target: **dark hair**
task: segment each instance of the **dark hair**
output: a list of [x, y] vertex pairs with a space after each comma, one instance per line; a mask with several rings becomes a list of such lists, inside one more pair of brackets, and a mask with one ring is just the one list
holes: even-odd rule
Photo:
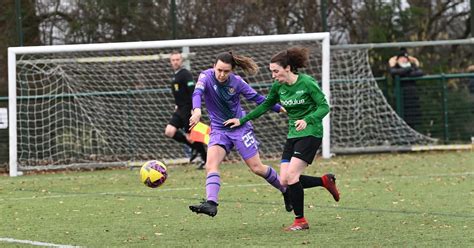
[[288, 65], [290, 66], [290, 70], [295, 73], [297, 72], [299, 68], [303, 68], [308, 66], [309, 58], [309, 49], [305, 47], [291, 47], [272, 56], [270, 63], [276, 63], [283, 67], [287, 67]]
[[177, 50], [173, 50], [170, 54], [171, 55], [180, 54], [181, 56], [181, 52]]
[[406, 48], [402, 47], [401, 49], [400, 47], [399, 55], [398, 53], [397, 58], [402, 57], [407, 57], [408, 59], [408, 55], [409, 56], [407, 51]]
[[246, 74], [253, 75], [257, 73], [259, 69], [258, 65], [256, 64], [252, 58], [240, 55], [237, 55], [232, 52], [222, 52], [217, 55], [214, 64], [216, 64], [219, 60], [223, 62], [224, 63], [229, 64], [232, 66], [232, 70], [233, 69], [237, 66], [243, 69]]

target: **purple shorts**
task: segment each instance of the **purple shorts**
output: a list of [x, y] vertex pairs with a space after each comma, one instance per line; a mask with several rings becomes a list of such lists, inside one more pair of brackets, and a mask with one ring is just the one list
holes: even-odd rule
[[259, 144], [254, 135], [252, 126], [247, 125], [243, 125], [245, 126], [235, 129], [225, 130], [211, 129], [210, 138], [208, 145], [208, 147], [215, 145], [220, 145], [229, 153], [234, 146], [244, 160], [246, 160], [254, 156], [258, 153], [258, 146]]

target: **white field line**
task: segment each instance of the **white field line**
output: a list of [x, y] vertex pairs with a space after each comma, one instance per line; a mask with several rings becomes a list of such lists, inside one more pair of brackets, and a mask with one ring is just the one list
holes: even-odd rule
[[10, 238], [1, 238], [0, 236], [0, 242], [15, 243], [19, 243], [32, 245], [39, 246], [52, 247], [71, 248], [77, 248], [81, 246], [74, 246], [58, 244], [48, 243], [35, 241], [25, 240], [21, 240]]
[[[414, 175], [410, 176], [396, 176], [378, 177], [358, 178], [338, 179], [339, 182], [343, 181], [344, 182], [371, 181], [377, 180], [386, 181], [396, 179], [414, 179], [434, 177], [442, 177], [465, 176], [470, 176], [474, 175], [474, 171], [470, 172], [441, 174]], [[0, 202], [10, 200], [28, 200], [39, 199], [62, 198], [75, 197], [97, 195], [115, 195], [137, 193], [142, 193], [146, 191], [133, 192], [129, 191], [123, 192], [105, 192], [91, 193], [65, 194], [57, 195], [35, 196], [28, 197], [10, 198], [0, 198]], [[202, 190], [202, 187], [187, 187], [183, 188], [168, 188], [152, 189], [158, 191], [179, 191], [198, 190]], [[267, 183], [261, 183], [257, 184], [228, 185], [224, 184], [226, 188], [250, 187], [261, 186], [267, 185]]]
[[474, 175], [474, 170], [470, 172], [455, 173], [437, 174], [418, 175], [400, 176], [392, 175], [384, 177], [374, 177], [360, 178], [348, 179], [344, 179], [344, 181], [358, 181], [379, 180], [400, 179], [416, 179], [433, 177], [437, 177], [466, 176], [470, 176]]
[[[127, 191], [123, 192], [110, 192], [88, 193], [84, 193], [74, 194], [74, 193], [62, 195], [37, 196], [27, 197], [11, 198], [5, 199], [0, 197], [0, 201], [13, 200], [27, 200], [40, 199], [57, 198], [76, 197], [80, 196], [103, 195], [111, 195], [137, 193], [142, 193], [146, 191], [144, 191], [134, 192]], [[168, 188], [154, 189], [152, 190], [161, 191], [181, 191], [196, 190], [200, 190], [203, 188], [201, 187], [188, 187], [184, 188]], [[263, 186], [268, 184], [264, 183], [262, 184], [255, 184], [233, 185], [228, 185], [224, 186], [227, 188], [238, 187], [246, 187]]]

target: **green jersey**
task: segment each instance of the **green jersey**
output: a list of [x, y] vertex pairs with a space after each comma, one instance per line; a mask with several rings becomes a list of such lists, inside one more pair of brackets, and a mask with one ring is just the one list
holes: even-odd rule
[[[289, 119], [289, 127], [288, 138], [293, 138], [311, 136], [322, 138], [323, 132], [322, 119], [329, 111], [329, 106], [326, 100], [324, 93], [322, 92], [315, 79], [308, 75], [300, 73], [295, 83], [291, 85], [284, 84], [277, 82], [273, 84], [266, 100], [252, 111], [239, 120], [241, 124], [259, 117], [274, 105], [279, 102], [287, 111]], [[298, 120], [305, 120], [307, 124], [306, 128], [296, 132], [295, 121]]]

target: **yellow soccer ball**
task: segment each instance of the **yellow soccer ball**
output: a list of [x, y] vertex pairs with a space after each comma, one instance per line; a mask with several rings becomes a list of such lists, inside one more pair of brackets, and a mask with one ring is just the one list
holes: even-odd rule
[[161, 186], [166, 180], [168, 176], [167, 171], [165, 164], [159, 161], [155, 160], [151, 160], [144, 163], [140, 170], [140, 174], [141, 182], [145, 184], [145, 185], [149, 187], [154, 188]]

